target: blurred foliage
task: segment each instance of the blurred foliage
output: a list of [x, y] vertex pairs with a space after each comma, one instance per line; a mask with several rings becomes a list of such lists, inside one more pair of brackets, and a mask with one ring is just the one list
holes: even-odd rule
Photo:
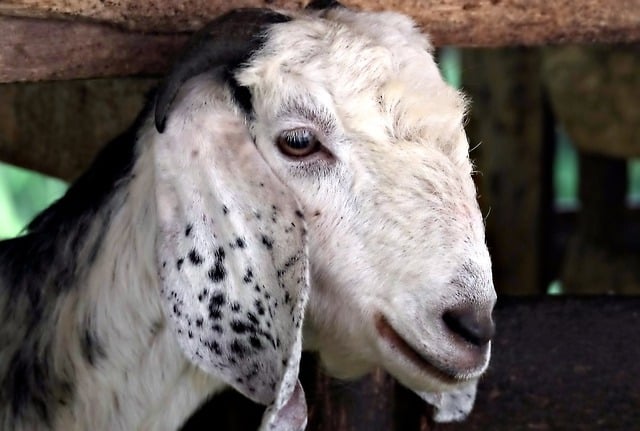
[[640, 206], [640, 159], [629, 160], [629, 169], [628, 167], [629, 175], [629, 199], [631, 204], [635, 206]]
[[556, 141], [557, 143], [552, 171], [555, 202], [556, 207], [560, 209], [575, 209], [578, 203], [578, 161], [577, 154], [569, 138], [561, 127], [558, 127], [556, 131]]
[[460, 53], [458, 49], [447, 47], [438, 50], [438, 61], [439, 67], [444, 78], [449, 84], [456, 88], [460, 88], [461, 84]]
[[20, 234], [24, 229], [29, 221], [39, 212], [63, 194], [67, 188], [67, 184], [60, 180], [6, 164], [0, 163], [0, 239], [13, 237]]

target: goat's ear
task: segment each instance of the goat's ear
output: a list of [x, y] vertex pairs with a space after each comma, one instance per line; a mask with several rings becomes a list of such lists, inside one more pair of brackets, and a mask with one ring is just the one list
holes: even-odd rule
[[180, 58], [175, 63], [168, 75], [162, 82], [156, 94], [154, 116], [156, 128], [161, 134], [164, 130], [175, 98], [184, 83], [197, 75], [221, 68], [231, 71], [247, 60], [262, 44], [266, 31], [270, 25], [288, 21], [292, 18], [268, 9], [246, 8], [231, 11], [210, 22], [192, 37]]
[[341, 3], [335, 0], [313, 0], [304, 8], [311, 10], [322, 10], [329, 9], [337, 7], [345, 7]]
[[181, 120], [170, 123], [163, 134], [151, 131], [155, 161], [155, 185], [158, 220], [157, 252], [164, 306], [180, 346], [190, 360], [206, 372], [219, 378], [249, 398], [262, 404], [272, 404], [268, 421], [289, 420], [290, 405], [292, 394], [301, 394], [295, 391], [301, 352], [301, 328], [308, 291], [308, 258], [305, 240], [306, 230], [302, 211], [288, 187], [277, 178], [258, 151], [238, 110], [231, 105], [229, 96], [208, 94], [216, 91], [216, 84], [196, 82], [192, 92], [183, 97], [174, 115]]
[[437, 393], [429, 392], [424, 392], [417, 394], [434, 407], [434, 411], [433, 418], [435, 422], [458, 422], [464, 420], [472, 410], [475, 400], [477, 388], [477, 381], [475, 381], [455, 390]]

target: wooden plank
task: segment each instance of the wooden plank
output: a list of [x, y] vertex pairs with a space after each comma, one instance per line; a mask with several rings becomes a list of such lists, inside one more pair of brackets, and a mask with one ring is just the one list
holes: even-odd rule
[[[0, 3], [0, 31], [4, 40], [0, 47], [0, 82], [24, 81], [147, 74], [162, 74], [185, 40], [184, 32], [191, 32], [213, 17], [230, 8], [244, 6], [261, 6], [299, 8], [304, 2], [291, 0], [237, 0], [233, 2], [196, 0], [152, 0], [144, 2], [125, 0], [104, 2], [96, 0], [5, 0]], [[430, 33], [435, 45], [482, 46], [531, 45], [577, 42], [625, 42], [640, 41], [640, 0], [617, 0], [615, 8], [606, 0], [559, 0], [552, 2], [541, 0], [480, 0], [473, 2], [462, 0], [351, 0], [344, 3], [350, 7], [368, 10], [396, 10], [413, 16], [424, 30]], [[69, 21], [35, 19], [35, 18], [65, 18]], [[17, 19], [13, 16], [30, 17]]]
[[628, 235], [626, 219], [630, 214], [627, 210], [627, 160], [579, 151], [580, 181], [579, 192], [580, 206], [577, 216], [577, 228], [567, 246], [562, 275], [562, 285], [564, 292], [575, 294], [590, 294], [599, 293], [636, 295], [640, 293], [640, 249], [632, 243], [638, 235]]
[[76, 22], [0, 17], [0, 30], [3, 40], [0, 44], [0, 82], [52, 80], [115, 76], [144, 75], [157, 75], [164, 72], [186, 40], [186, 35], [151, 35], [123, 31], [105, 25]]
[[[302, 380], [310, 413], [307, 431], [455, 431], [570, 430], [637, 430], [640, 405], [640, 345], [637, 341], [637, 329], [640, 324], [640, 298], [607, 297], [500, 297], [494, 314], [498, 329], [492, 347], [492, 359], [488, 372], [481, 380], [474, 410], [465, 422], [457, 424], [433, 424], [429, 407], [411, 392], [394, 384], [381, 372], [355, 382], [338, 382], [324, 375], [312, 357], [304, 355]], [[228, 392], [207, 403], [182, 431], [209, 430], [213, 423], [228, 431], [256, 430], [262, 409], [239, 396]]]
[[539, 72], [540, 61], [539, 50], [528, 48], [505, 48], [498, 50], [462, 50], [462, 85], [472, 102], [467, 130], [472, 151], [470, 156], [476, 160], [481, 173], [476, 178], [479, 184], [480, 203], [486, 216], [486, 235], [493, 262], [494, 283], [497, 291], [504, 294], [537, 294], [545, 291], [546, 283], [542, 257], [549, 237], [545, 223], [545, 208], [549, 208], [548, 193], [550, 173], [545, 171], [545, 141], [541, 78]]
[[[629, 35], [637, 41], [640, 30], [640, 0], [617, 0], [614, 8], [609, 0], [481, 0], [342, 0], [343, 4], [349, 7], [366, 10], [395, 10], [411, 15], [424, 27], [435, 35], [435, 39], [448, 44], [486, 46], [490, 45], [535, 44], [553, 42], [606, 40], [613, 41], [628, 40]], [[303, 0], [205, 0], [115, 0], [107, 2], [99, 0], [4, 0], [0, 5], [0, 14], [37, 17], [68, 16], [113, 23], [140, 31], [169, 32], [191, 31], [201, 26], [203, 22], [220, 13], [235, 7], [267, 7], [289, 9], [298, 9], [308, 2]]]
[[156, 80], [136, 78], [61, 81], [0, 85], [0, 160], [68, 180], [72, 180], [85, 170], [98, 151], [111, 139], [128, 128], [143, 107], [146, 92], [155, 84]]

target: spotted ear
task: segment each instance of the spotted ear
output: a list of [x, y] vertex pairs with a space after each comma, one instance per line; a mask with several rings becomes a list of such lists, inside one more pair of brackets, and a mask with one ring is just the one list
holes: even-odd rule
[[158, 219], [157, 252], [165, 310], [180, 346], [189, 359], [204, 371], [219, 378], [252, 400], [265, 405], [273, 404], [268, 421], [275, 421], [295, 392], [301, 349], [301, 329], [304, 309], [308, 293], [308, 262], [303, 214], [291, 192], [273, 173], [255, 146], [239, 109], [233, 105], [231, 96], [214, 81], [203, 78], [185, 85], [186, 95], [175, 103], [174, 117], [162, 134], [151, 131], [155, 161], [155, 185]]
[[455, 390], [437, 393], [429, 392], [424, 392], [417, 394], [434, 407], [434, 411], [433, 418], [435, 422], [443, 423], [450, 422], [456, 422], [464, 420], [472, 410], [475, 400], [477, 388], [477, 380]]

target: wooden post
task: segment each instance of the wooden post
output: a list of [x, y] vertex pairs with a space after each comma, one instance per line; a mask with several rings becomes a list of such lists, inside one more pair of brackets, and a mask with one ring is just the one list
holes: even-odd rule
[[602, 293], [633, 294], [640, 292], [640, 255], [637, 250], [632, 250], [626, 239], [627, 228], [626, 217], [627, 165], [626, 160], [617, 158], [580, 152], [580, 183], [579, 192], [581, 205], [578, 215], [577, 229], [570, 241], [566, 255], [562, 275], [563, 288], [566, 293], [579, 294], [598, 294]]
[[568, 293], [617, 293], [636, 294], [640, 292], [640, 252], [630, 242], [627, 203], [627, 159], [640, 155], [640, 106], [637, 96], [640, 92], [640, 45], [625, 45], [612, 47], [594, 47], [572, 46], [544, 50], [544, 80], [557, 120], [564, 128], [578, 150], [580, 165], [580, 180], [579, 195], [581, 204], [577, 214], [577, 226], [566, 251], [562, 278], [564, 291]]
[[471, 148], [477, 147], [470, 155], [477, 160], [480, 200], [486, 219], [487, 240], [494, 264], [494, 282], [498, 292], [513, 294], [539, 294], [546, 290], [542, 254], [546, 248], [547, 228], [544, 208], [549, 205], [549, 168], [546, 153], [541, 83], [539, 71], [540, 59], [538, 50], [522, 48], [494, 50], [463, 50], [462, 86], [472, 101], [468, 130]]

